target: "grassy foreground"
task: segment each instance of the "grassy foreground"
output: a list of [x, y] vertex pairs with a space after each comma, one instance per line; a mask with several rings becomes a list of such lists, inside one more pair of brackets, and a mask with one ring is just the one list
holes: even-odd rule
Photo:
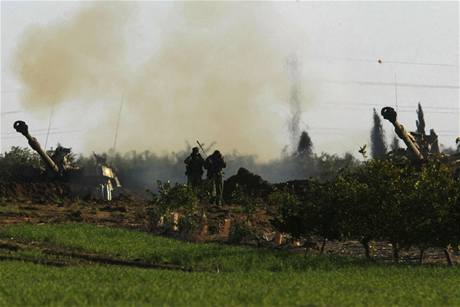
[[185, 272], [83, 264], [64, 267], [53, 267], [17, 261], [0, 261], [0, 306], [46, 305], [96, 305], [100, 306], [127, 305], [182, 305], [279, 305], [283, 306], [306, 305], [460, 305], [460, 269], [430, 266], [386, 265], [371, 264], [350, 259], [296, 255], [275, 251], [258, 250], [250, 248], [212, 244], [192, 244], [133, 231], [80, 224], [61, 224], [57, 225], [27, 225], [11, 226], [0, 230], [0, 237], [26, 242], [37, 242], [51, 246], [114, 256], [127, 259], [142, 259], [156, 262], [180, 264], [193, 268], [208, 268], [209, 272]]

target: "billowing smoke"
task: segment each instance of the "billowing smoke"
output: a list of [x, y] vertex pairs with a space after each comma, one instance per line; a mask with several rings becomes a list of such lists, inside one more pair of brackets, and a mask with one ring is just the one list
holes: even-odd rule
[[300, 136], [301, 124], [301, 116], [302, 112], [301, 101], [300, 66], [299, 60], [296, 55], [289, 57], [288, 62], [287, 62], [291, 85], [290, 86], [290, 96], [289, 100], [290, 112], [290, 116], [288, 124], [289, 130], [290, 142], [293, 149], [295, 150]]
[[70, 20], [51, 26], [34, 25], [28, 28], [18, 46], [13, 65], [19, 79], [25, 85], [22, 100], [26, 107], [39, 106], [57, 105], [71, 99], [95, 98], [117, 90], [124, 81], [124, 65], [122, 58], [125, 47], [122, 34], [122, 30], [128, 16], [127, 7], [123, 6], [125, 10], [121, 10], [121, 6], [97, 6], [83, 10]]
[[[197, 138], [208, 143], [216, 141], [219, 149], [228, 152], [235, 150], [245, 154], [256, 154], [263, 160], [277, 156], [286, 141], [285, 119], [280, 111], [289, 109], [289, 96], [290, 80], [285, 68], [286, 59], [292, 52], [293, 47], [286, 38], [276, 31], [282, 21], [271, 18], [260, 18], [272, 12], [270, 6], [253, 3], [218, 3], [196, 2], [171, 4], [168, 20], [152, 33], [160, 32], [159, 37], [151, 38], [158, 43], [144, 62], [135, 67], [130, 66], [128, 47], [135, 49], [137, 43], [142, 44], [125, 27], [126, 22], [136, 17], [136, 8], [128, 3], [103, 3], [83, 10], [65, 22], [35, 28], [26, 33], [18, 48], [15, 61], [18, 75], [26, 90], [24, 100], [28, 104], [58, 104], [71, 100], [81, 100], [88, 103], [95, 103], [102, 99], [112, 99], [114, 106], [124, 97], [117, 147], [121, 151], [151, 149], [157, 152], [183, 149], [185, 142], [194, 143]], [[87, 150], [107, 150], [112, 144], [112, 138], [106, 134], [104, 139], [96, 132], [87, 136]], [[116, 127], [118, 108], [113, 106], [98, 125], [110, 129]], [[298, 141], [299, 133], [299, 117], [294, 117], [290, 128]], [[300, 110], [301, 97], [291, 97], [291, 104], [295, 102], [295, 110]], [[293, 116], [301, 116], [297, 111]]]

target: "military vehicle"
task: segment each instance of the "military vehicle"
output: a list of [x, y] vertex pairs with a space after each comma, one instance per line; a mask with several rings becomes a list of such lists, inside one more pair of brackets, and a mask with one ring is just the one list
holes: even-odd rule
[[[422, 163], [431, 158], [436, 157], [447, 163], [451, 164], [453, 166], [456, 178], [460, 180], [460, 152], [458, 149], [456, 153], [450, 154], [441, 153], [439, 149], [438, 138], [433, 129], [430, 130], [430, 134], [426, 134], [424, 125], [418, 121], [416, 122], [418, 131], [412, 132], [407, 131], [403, 125], [397, 121], [397, 112], [391, 107], [384, 107], [381, 111], [382, 117], [392, 123], [395, 129], [395, 132], [399, 138], [403, 140], [407, 148], [389, 154], [397, 155], [401, 154], [418, 163]], [[460, 145], [460, 138], [457, 138], [456, 142]]]
[[26, 137], [31, 148], [37, 152], [45, 164], [45, 171], [47, 176], [50, 180], [64, 182], [70, 186], [71, 190], [75, 196], [88, 197], [95, 199], [112, 200], [113, 196], [121, 186], [120, 182], [112, 168], [107, 163], [105, 157], [94, 154], [95, 162], [94, 167], [79, 168], [75, 163], [70, 148], [66, 148], [59, 145], [56, 149], [46, 152], [44, 151], [37, 140], [29, 134], [28, 125], [23, 121], [16, 121], [14, 124], [14, 129]]

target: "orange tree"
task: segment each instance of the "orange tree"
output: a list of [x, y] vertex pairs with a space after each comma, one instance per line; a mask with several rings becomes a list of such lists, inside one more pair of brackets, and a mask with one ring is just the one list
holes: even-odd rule
[[307, 226], [310, 226], [304, 219], [302, 203], [295, 194], [285, 190], [279, 190], [270, 194], [268, 198], [268, 202], [271, 207], [277, 208], [277, 212], [275, 216], [271, 221], [272, 225], [279, 231], [284, 233], [288, 233], [295, 238], [306, 237], [310, 237], [312, 230]]
[[278, 191], [270, 195], [269, 200], [272, 204], [278, 205], [278, 214], [271, 222], [279, 231], [291, 234], [294, 238], [318, 236], [322, 239], [321, 253], [323, 252], [327, 240], [334, 240], [342, 238], [341, 224], [341, 214], [336, 199], [337, 197], [334, 183], [329, 182], [321, 183], [315, 180], [308, 180], [308, 186], [301, 200], [293, 194], [285, 191], [283, 192]]
[[[281, 202], [279, 214], [274, 221], [275, 227], [296, 237], [313, 235], [323, 237], [323, 247], [327, 239], [357, 239], [363, 244], [366, 256], [370, 258], [369, 242], [374, 240], [388, 241], [392, 244], [394, 261], [399, 261], [400, 247], [419, 246], [421, 253], [420, 259], [423, 259], [423, 251], [428, 247], [444, 247], [449, 246], [458, 247], [460, 243], [460, 183], [453, 179], [451, 167], [438, 160], [430, 160], [421, 165], [415, 165], [404, 159], [396, 161], [387, 159], [385, 160], [370, 160], [355, 168], [342, 172], [333, 182], [323, 183], [311, 180], [301, 200], [286, 196]], [[448, 250], [446, 250], [447, 261], [451, 262]]]
[[[451, 167], [437, 159], [428, 160], [420, 169], [414, 171], [416, 175], [409, 188], [410, 192], [408, 198], [408, 204], [404, 213], [407, 218], [407, 223], [410, 230], [407, 237], [407, 243], [416, 246], [420, 249], [420, 262], [422, 262], [425, 249], [429, 247], [440, 247], [445, 248], [450, 245], [458, 248], [460, 237], [459, 182], [454, 180]], [[448, 263], [451, 264], [450, 252], [447, 248], [445, 251]]]
[[335, 240], [343, 238], [343, 208], [342, 204], [339, 200], [340, 196], [334, 182], [329, 182], [321, 183], [317, 181], [311, 181], [309, 192], [309, 196], [305, 202], [304, 207], [304, 220], [309, 223], [313, 234], [322, 238], [321, 253], [323, 253], [327, 240]]

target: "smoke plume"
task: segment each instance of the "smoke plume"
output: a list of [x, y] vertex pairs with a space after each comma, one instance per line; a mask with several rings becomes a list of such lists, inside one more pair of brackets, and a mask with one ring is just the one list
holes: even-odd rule
[[13, 66], [19, 79], [24, 84], [24, 92], [22, 100], [26, 107], [43, 106], [53, 104], [57, 105], [71, 99], [95, 98], [117, 89], [123, 82], [124, 65], [121, 59], [124, 48], [124, 42], [121, 32], [128, 13], [122, 10], [120, 6], [96, 6], [82, 11], [71, 19], [56, 25], [34, 25], [28, 28], [18, 46]]
[[291, 81], [290, 92], [290, 98], [289, 102], [290, 106], [289, 132], [291, 141], [291, 145], [294, 149], [298, 142], [300, 135], [301, 114], [302, 112], [300, 97], [301, 95], [300, 72], [300, 65], [297, 56], [293, 56], [288, 59], [288, 68], [290, 76]]
[[[218, 149], [228, 152], [234, 150], [246, 154], [256, 154], [263, 160], [277, 156], [282, 146], [289, 142], [284, 125], [286, 119], [281, 116], [279, 110], [288, 109], [290, 80], [285, 68], [286, 58], [292, 51], [292, 46], [276, 30], [279, 20], [261, 18], [270, 12], [270, 6], [251, 3], [195, 3], [172, 3], [168, 22], [151, 32], [161, 33], [151, 41], [159, 42], [142, 63], [135, 67], [128, 65], [130, 54], [126, 51], [129, 44], [132, 50], [142, 39], [126, 31], [125, 23], [136, 16], [132, 5], [107, 3], [84, 9], [71, 19], [61, 23], [37, 27], [25, 33], [16, 55], [17, 74], [25, 88], [24, 102], [29, 105], [60, 104], [68, 100], [81, 100], [88, 103], [96, 103], [101, 99], [113, 99], [113, 106], [98, 124], [109, 130], [109, 135], [90, 134], [86, 140], [88, 150], [107, 150], [112, 144], [112, 131], [117, 125], [119, 98], [125, 97], [116, 148], [123, 151], [151, 149], [157, 152], [182, 149], [186, 141], [193, 144], [197, 138], [208, 143], [216, 140]], [[298, 140], [299, 120], [292, 122]], [[295, 97], [296, 109], [300, 110], [301, 97]]]

